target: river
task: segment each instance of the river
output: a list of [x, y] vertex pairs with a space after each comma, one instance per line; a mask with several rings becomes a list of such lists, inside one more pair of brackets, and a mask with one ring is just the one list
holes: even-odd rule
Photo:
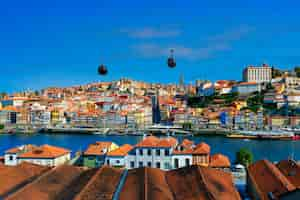
[[[277, 161], [288, 158], [290, 156], [294, 155], [294, 159], [300, 160], [300, 141], [268, 140], [253, 140], [233, 139], [216, 136], [205, 136], [189, 137], [177, 136], [178, 140], [180, 141], [185, 138], [195, 141], [196, 143], [205, 142], [211, 146], [211, 153], [221, 153], [227, 155], [233, 163], [235, 159], [235, 153], [241, 148], [245, 147], [252, 151], [255, 160], [266, 159], [273, 161]], [[79, 150], [85, 150], [89, 144], [93, 143], [96, 141], [112, 141], [119, 145], [127, 143], [134, 145], [143, 138], [140, 136], [113, 136], [93, 135], [71, 134], [46, 134], [24, 135], [4, 135], [0, 135], [0, 155], [3, 155], [6, 150], [19, 145], [28, 144], [33, 144], [38, 145], [47, 144], [59, 146], [70, 149], [74, 153]]]

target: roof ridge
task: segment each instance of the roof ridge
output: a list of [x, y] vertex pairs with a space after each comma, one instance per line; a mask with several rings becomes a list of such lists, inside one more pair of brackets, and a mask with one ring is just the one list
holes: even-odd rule
[[214, 196], [214, 195], [209, 189], [206, 184], [206, 180], [203, 173], [201, 172], [203, 172], [202, 167], [198, 166], [196, 166], [197, 168], [197, 174], [201, 181], [199, 182], [202, 182], [203, 186], [205, 189], [207, 193], [208, 198], [212, 200], [216, 200], [219, 199]]
[[148, 174], [147, 173], [148, 171], [146, 167], [144, 167], [144, 200], [148, 200]]

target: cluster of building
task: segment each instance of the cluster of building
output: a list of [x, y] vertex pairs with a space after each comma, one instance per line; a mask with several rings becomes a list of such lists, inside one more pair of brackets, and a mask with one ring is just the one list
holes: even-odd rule
[[119, 147], [114, 142], [96, 142], [95, 144], [91, 144], [83, 154], [83, 165], [90, 167], [99, 167], [105, 164], [114, 167], [124, 167], [127, 169], [131, 169], [143, 167], [147, 167], [158, 168], [164, 170], [168, 170], [195, 165], [217, 168], [228, 169], [231, 167], [229, 159], [225, 155], [219, 154], [210, 155], [210, 146], [205, 143], [193, 144], [195, 142], [185, 139], [180, 143], [174, 137], [159, 138], [152, 136], [150, 136], [145, 138], [140, 142], [133, 146], [126, 144]]
[[[261, 66], [250, 66], [245, 68], [243, 72], [243, 81], [221, 80], [214, 82], [203, 80], [196, 80], [195, 84], [184, 84], [182, 77], [179, 84], [170, 84], [148, 83], [126, 79], [109, 82], [94, 83], [81, 86], [62, 88], [47, 88], [39, 92], [23, 92], [4, 96], [0, 101], [0, 124], [9, 125], [31, 125], [35, 127], [61, 126], [68, 127], [124, 127], [143, 128], [155, 124], [181, 125], [191, 123], [194, 129], [212, 127], [241, 128], [262, 128], [283, 125], [282, 121], [276, 122], [279, 117], [288, 117], [281, 113], [264, 113], [264, 106], [272, 106], [274, 110], [290, 106], [298, 108], [300, 101], [300, 79], [294, 73], [284, 72], [277, 76], [272, 75], [273, 68], [265, 64]], [[254, 93], [258, 93], [264, 91], [263, 106], [256, 111], [249, 109], [248, 100]], [[194, 107], [188, 104], [190, 96], [205, 98], [214, 97], [213, 101], [204, 107]], [[284, 125], [295, 127], [299, 126], [300, 117], [294, 114], [290, 114], [291, 119]], [[237, 97], [228, 102], [223, 97], [232, 94], [237, 94]]]
[[[210, 146], [204, 142], [197, 144], [185, 138], [180, 144], [174, 137], [159, 138], [152, 136], [148, 137], [146, 137], [134, 146], [127, 144], [120, 146], [112, 142], [98, 142], [89, 145], [80, 158], [82, 161], [81, 165], [94, 168], [105, 165], [122, 168], [131, 169], [143, 167], [147, 167], [156, 168], [164, 170], [170, 170], [195, 165], [223, 169], [230, 169], [231, 163], [226, 155], [218, 154], [211, 155], [210, 150]], [[23, 162], [29, 162], [35, 164], [47, 166], [58, 166], [64, 164], [69, 163], [71, 159], [71, 151], [63, 148], [47, 145], [38, 146], [32, 145], [25, 145], [13, 148], [6, 151], [4, 157], [4, 164], [8, 166], [15, 166]]]

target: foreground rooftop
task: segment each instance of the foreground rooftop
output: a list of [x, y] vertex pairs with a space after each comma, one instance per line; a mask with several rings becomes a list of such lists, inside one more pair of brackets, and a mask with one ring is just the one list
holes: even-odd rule
[[[15, 200], [19, 199], [26, 200], [36, 199], [45, 200], [69, 199], [82, 200], [111, 199], [132, 200], [141, 200], [145, 199], [152, 200], [161, 199], [159, 200], [188, 199], [218, 199], [239, 200], [240, 196], [234, 186], [232, 178], [230, 174], [220, 170], [196, 166], [192, 166], [166, 172], [159, 169], [151, 168], [141, 168], [130, 170], [120, 169], [107, 166], [93, 169], [64, 165], [50, 169], [45, 167], [40, 167], [35, 176], [26, 176], [20, 181], [16, 181], [0, 194], [0, 199]], [[1, 183], [7, 182], [11, 176], [16, 176], [24, 174], [24, 166], [31, 169], [40, 166], [24, 163], [15, 167], [9, 167], [11, 171], [10, 177], [1, 174], [8, 174], [7, 167], [0, 166], [0, 177]], [[2, 190], [4, 184], [0, 187]]]

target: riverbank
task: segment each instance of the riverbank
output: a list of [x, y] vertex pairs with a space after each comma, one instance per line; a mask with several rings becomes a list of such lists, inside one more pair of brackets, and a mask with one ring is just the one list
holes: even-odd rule
[[[248, 148], [253, 154], [255, 160], [266, 159], [273, 161], [277, 161], [285, 159], [292, 156], [297, 160], [300, 160], [300, 141], [282, 140], [259, 140], [237, 139], [233, 139], [220, 136], [210, 136], [198, 135], [196, 136], [175, 136], [180, 142], [185, 138], [195, 141], [194, 143], [205, 142], [211, 146], [212, 154], [217, 153], [221, 153], [228, 156], [233, 164], [235, 160], [235, 153], [242, 148]], [[18, 134], [10, 135], [6, 134], [0, 135], [0, 156], [3, 155], [6, 150], [13, 147], [25, 144], [31, 144], [40, 145], [47, 144], [64, 147], [72, 150], [73, 155], [78, 151], [82, 151], [86, 149], [88, 145], [97, 141], [112, 141], [119, 145], [128, 144], [134, 145], [144, 137], [139, 135], [135, 136], [127, 135], [101, 135], [79, 134], [58, 134]]]

